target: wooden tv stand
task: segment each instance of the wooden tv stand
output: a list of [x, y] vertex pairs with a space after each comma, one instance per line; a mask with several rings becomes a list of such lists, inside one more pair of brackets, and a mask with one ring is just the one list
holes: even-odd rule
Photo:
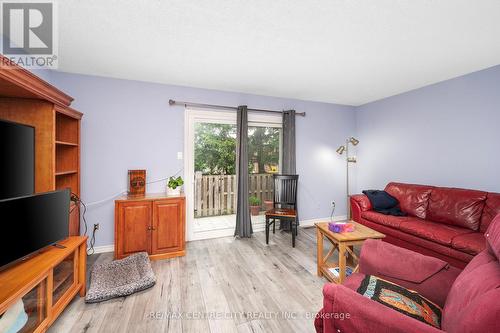
[[82, 298], [86, 292], [86, 278], [87, 236], [72, 236], [58, 243], [66, 248], [52, 246], [44, 249], [39, 253], [24, 261], [20, 262], [9, 268], [0, 272], [0, 315], [22, 299], [28, 321], [20, 332], [44, 332], [57, 318], [78, 292]]

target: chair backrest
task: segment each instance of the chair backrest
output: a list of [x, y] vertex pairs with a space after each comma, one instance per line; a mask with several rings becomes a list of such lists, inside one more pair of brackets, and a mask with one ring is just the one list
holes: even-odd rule
[[296, 209], [297, 199], [298, 175], [273, 175], [274, 187], [274, 207], [278, 206], [283, 207], [283, 205], [292, 206]]
[[447, 298], [443, 313], [442, 326], [443, 330], [450, 333], [461, 332], [498, 332], [499, 327], [498, 318], [500, 315], [500, 265], [499, 261], [500, 253], [500, 213], [491, 223], [485, 233], [486, 243], [486, 249], [473, 258], [454, 282]]

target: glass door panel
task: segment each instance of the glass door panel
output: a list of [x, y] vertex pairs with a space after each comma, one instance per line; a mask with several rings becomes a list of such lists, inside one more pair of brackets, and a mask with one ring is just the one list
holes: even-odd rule
[[31, 290], [16, 303], [7, 310], [10, 314], [9, 316], [15, 317], [16, 319], [12, 326], [8, 328], [13, 331], [25, 333], [34, 332], [39, 325], [47, 318], [47, 311], [46, 300], [47, 288], [46, 281], [45, 279]]
[[253, 124], [249, 126], [248, 137], [249, 167], [249, 190], [250, 202], [252, 206], [259, 205], [259, 215], [254, 207], [252, 211], [253, 216], [261, 215], [264, 211], [272, 208], [273, 202], [273, 174], [277, 174], [280, 172], [281, 150], [281, 142], [282, 132], [281, 128], [271, 124]]
[[75, 258], [76, 252], [71, 254], [67, 257], [59, 264], [54, 268], [53, 273], [53, 305], [57, 304], [57, 303], [61, 298], [70, 288], [76, 284]]
[[235, 174], [236, 162], [236, 124], [209, 122], [196, 122], [194, 128], [194, 170], [195, 174], [194, 189], [194, 214], [197, 230], [205, 231], [226, 228], [234, 228], [236, 208], [236, 178]]

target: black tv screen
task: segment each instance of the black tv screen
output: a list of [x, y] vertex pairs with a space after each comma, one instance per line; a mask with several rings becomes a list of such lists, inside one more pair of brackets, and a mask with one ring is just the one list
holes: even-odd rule
[[0, 187], [0, 200], [10, 198], [29, 195], [34, 193], [35, 171], [35, 129], [29, 126], [0, 120], [0, 174], [1, 178]]
[[69, 233], [69, 219], [70, 191], [68, 189], [57, 191], [33, 195], [24, 197], [0, 200], [0, 217], [1, 221], [0, 240], [0, 268], [7, 268], [5, 266], [25, 257], [45, 247], [68, 237]]

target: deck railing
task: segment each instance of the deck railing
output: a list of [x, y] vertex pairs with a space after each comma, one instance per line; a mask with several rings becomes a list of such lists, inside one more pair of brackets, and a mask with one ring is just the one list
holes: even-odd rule
[[[236, 185], [236, 175], [204, 175], [200, 172], [195, 172], [195, 217], [200, 217], [224, 215], [236, 213], [236, 194], [237, 190]], [[264, 206], [264, 200], [272, 200], [273, 194], [273, 174], [251, 174], [249, 177], [249, 195], [258, 197]]]

